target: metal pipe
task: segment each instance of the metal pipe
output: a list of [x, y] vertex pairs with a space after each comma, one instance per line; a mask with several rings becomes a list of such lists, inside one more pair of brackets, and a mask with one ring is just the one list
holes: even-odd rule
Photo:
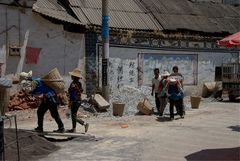
[[17, 123], [17, 119], [15, 114], [14, 118], [15, 124], [16, 136], [17, 150], [18, 157], [18, 161], [20, 161], [20, 154], [19, 147], [18, 134]]
[[102, 36], [103, 50], [102, 67], [102, 90], [104, 98], [108, 101], [109, 101], [109, 80], [108, 75], [109, 57], [109, 18], [109, 0], [102, 0]]

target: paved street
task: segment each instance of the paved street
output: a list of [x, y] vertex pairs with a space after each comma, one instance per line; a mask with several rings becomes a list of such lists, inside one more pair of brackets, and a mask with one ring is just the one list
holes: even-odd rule
[[[202, 102], [199, 109], [188, 110], [185, 119], [178, 119], [177, 115], [174, 121], [168, 121], [168, 118], [163, 118], [159, 119], [155, 116], [127, 116], [120, 118], [112, 118], [108, 117], [100, 118], [91, 118], [87, 121], [91, 123], [89, 135], [95, 135], [98, 141], [90, 140], [82, 138], [64, 142], [57, 142], [61, 149], [45, 158], [41, 159], [41, 161], [50, 161], [57, 160], [67, 161], [88, 160], [108, 160], [113, 161], [118, 160], [133, 161], [131, 160], [144, 161], [167, 161], [202, 160], [206, 160], [202, 154], [188, 158], [184, 158], [187, 156], [205, 149], [212, 149], [235, 148], [240, 146], [239, 126], [240, 124], [240, 107], [239, 103]], [[214, 155], [217, 157], [213, 160], [231, 160], [228, 155], [224, 158], [220, 156], [226, 155], [220, 151], [214, 151], [214, 154], [209, 153], [206, 155]], [[55, 122], [48, 122], [45, 127], [51, 127], [55, 126]], [[70, 120], [64, 120], [66, 127], [70, 127]], [[126, 123], [130, 127], [121, 129], [121, 125]], [[82, 132], [83, 128], [78, 125], [78, 131]], [[23, 128], [26, 128], [24, 124], [18, 125]], [[235, 157], [237, 154], [235, 150]]]

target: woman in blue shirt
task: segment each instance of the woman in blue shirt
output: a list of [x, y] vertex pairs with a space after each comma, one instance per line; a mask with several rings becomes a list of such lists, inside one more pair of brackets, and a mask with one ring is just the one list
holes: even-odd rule
[[[58, 125], [58, 129], [53, 131], [56, 132], [64, 132], [64, 125], [59, 115], [58, 110], [58, 105], [57, 96], [53, 89], [52, 89], [46, 85], [44, 83], [40, 78], [34, 78], [31, 76], [28, 77], [22, 77], [24, 79], [21, 83], [21, 85], [23, 81], [26, 84], [22, 87], [26, 87], [26, 89], [23, 88], [24, 91], [26, 91], [26, 93], [34, 95], [42, 96], [42, 100], [40, 105], [38, 108], [37, 112], [38, 120], [38, 125], [36, 129], [35, 127], [35, 131], [39, 132], [43, 132], [43, 122], [45, 113], [49, 110], [51, 115], [55, 120]], [[21, 74], [24, 75], [24, 73], [21, 73], [20, 76], [21, 77]]]
[[179, 110], [178, 113], [182, 119], [183, 117], [184, 119], [183, 110], [183, 96], [184, 98], [183, 91], [181, 85], [181, 83], [175, 79], [171, 78], [168, 81], [168, 95], [170, 106], [170, 119], [173, 120], [174, 120], [174, 106]]

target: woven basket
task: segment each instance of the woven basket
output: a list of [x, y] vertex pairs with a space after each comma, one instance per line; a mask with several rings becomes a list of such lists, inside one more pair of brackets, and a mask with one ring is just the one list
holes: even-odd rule
[[192, 108], [197, 109], [195, 108], [199, 108], [200, 103], [201, 99], [201, 97], [193, 96], [191, 96], [190, 99]]
[[64, 90], [64, 81], [59, 72], [57, 68], [55, 68], [52, 70], [47, 74], [43, 77], [41, 78], [44, 83], [51, 88], [57, 93], [62, 93]]
[[142, 113], [146, 115], [151, 115], [153, 113], [153, 109], [150, 103], [147, 99], [143, 99], [145, 100], [143, 102], [139, 102], [137, 106], [137, 109]]
[[113, 115], [116, 116], [123, 116], [124, 110], [124, 108], [125, 104], [123, 103], [114, 102], [112, 103], [113, 107]]

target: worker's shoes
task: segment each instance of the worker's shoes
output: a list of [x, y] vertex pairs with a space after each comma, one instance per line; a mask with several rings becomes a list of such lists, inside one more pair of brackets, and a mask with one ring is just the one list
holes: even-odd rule
[[65, 129], [63, 128], [59, 128], [61, 129], [53, 130], [53, 132], [60, 133], [64, 133], [65, 131]]
[[75, 133], [76, 131], [76, 129], [74, 128], [66, 131], [70, 133]]
[[34, 129], [34, 131], [39, 132], [43, 132], [43, 128], [38, 127]]
[[86, 123], [84, 125], [85, 129], [85, 133], [88, 131], [89, 125], [90, 124]]

